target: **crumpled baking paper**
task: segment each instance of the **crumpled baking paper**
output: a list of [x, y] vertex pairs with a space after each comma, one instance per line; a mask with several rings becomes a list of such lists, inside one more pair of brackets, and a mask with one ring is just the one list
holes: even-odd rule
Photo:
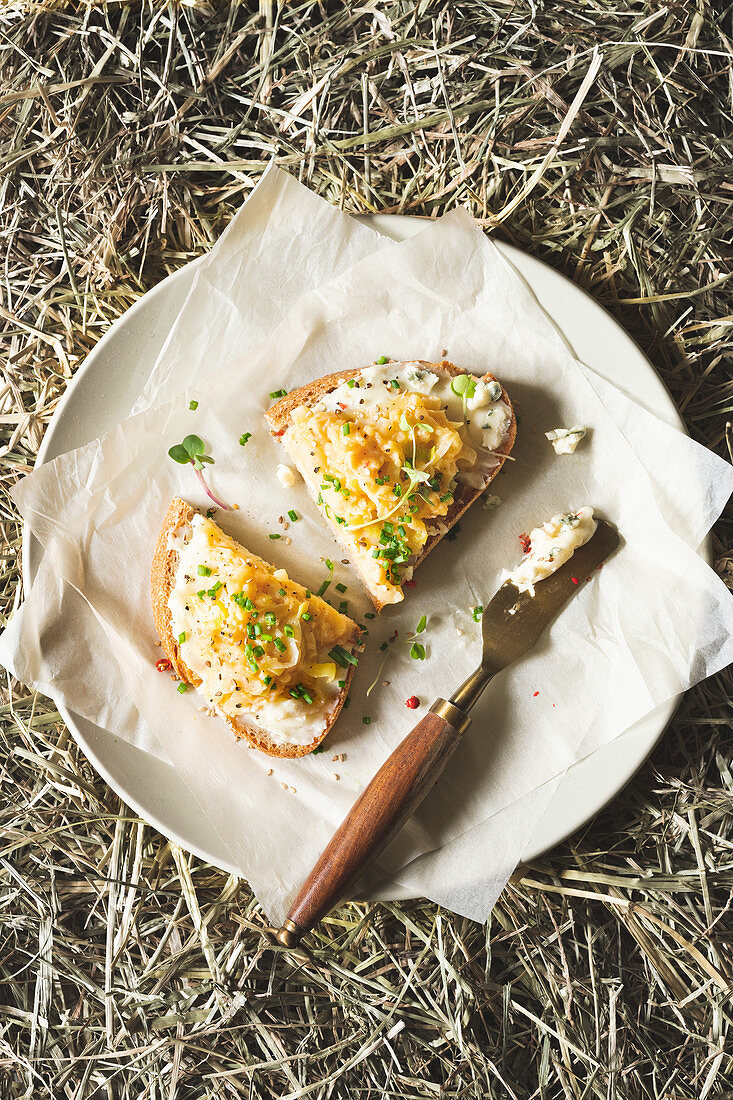
[[[300, 295], [268, 338], [203, 381], [207, 363], [199, 363], [192, 389], [129, 420], [106, 437], [42, 467], [18, 486], [15, 497], [54, 572], [79, 591], [105, 633], [130, 698], [209, 815], [271, 918], [277, 922], [335, 827], [373, 772], [416, 720], [403, 701], [416, 693], [427, 706], [438, 691], [447, 696], [479, 661], [479, 629], [469, 610], [491, 597], [503, 567], [518, 557], [517, 535], [554, 514], [587, 503], [620, 526], [623, 549], [581, 590], [527, 659], [495, 679], [474, 713], [473, 728], [420, 811], [380, 861], [380, 871], [468, 916], [484, 919], [564, 772], [588, 746], [605, 744], [656, 705], [732, 660], [733, 599], [695, 551], [733, 487], [728, 466], [648, 414], [576, 362], [524, 283], [466, 214], [454, 212], [404, 243], [384, 245], [325, 285]], [[266, 432], [262, 416], [271, 389], [292, 388], [335, 369], [363, 365], [376, 357], [439, 359], [444, 352], [468, 370], [495, 372], [511, 394], [520, 420], [513, 463], [508, 463], [491, 488], [504, 502], [492, 511], [475, 504], [454, 541], [444, 540], [419, 571], [405, 603], [374, 620], [346, 711], [327, 740], [325, 753], [296, 761], [273, 761], [233, 741], [226, 726], [198, 711], [195, 694], [180, 695], [153, 669], [157, 653], [148, 596], [148, 571], [160, 521], [173, 494], [207, 507], [192, 472], [166, 460], [167, 447], [192, 430], [206, 440], [217, 464], [207, 469], [217, 494], [241, 507], [216, 517], [227, 531], [313, 588], [326, 576], [323, 558], [339, 561], [335, 579], [348, 585], [349, 612], [362, 621], [369, 604], [301, 485], [285, 491], [272, 475], [285, 454]], [[44, 605], [41, 571], [32, 590], [36, 612], [26, 628], [0, 643], [0, 658], [23, 678], [23, 653], [61, 631], [56, 604]], [[574, 456], [557, 457], [543, 435], [550, 428], [577, 422], [591, 429]], [[428, 660], [412, 661], [402, 643], [425, 613]], [[289, 507], [303, 516], [290, 530], [291, 545], [267, 539]], [[686, 508], [672, 490], [682, 476], [695, 495]], [[399, 631], [384, 663], [379, 646]], [[665, 463], [642, 459], [662, 447]], [[243, 430], [254, 433], [244, 449], [237, 444]], [[84, 713], [74, 694], [64, 694], [67, 704]], [[65, 631], [83, 630], [83, 621], [62, 624]], [[198, 322], [208, 325], [203, 293]], [[173, 333], [168, 353], [181, 354]]]
[[269, 335], [298, 296], [329, 281], [377, 249], [385, 240], [376, 229], [343, 213], [271, 164], [235, 218], [231, 221], [209, 253], [196, 262], [196, 274], [186, 301], [159, 355], [133, 412], [164, 403]]

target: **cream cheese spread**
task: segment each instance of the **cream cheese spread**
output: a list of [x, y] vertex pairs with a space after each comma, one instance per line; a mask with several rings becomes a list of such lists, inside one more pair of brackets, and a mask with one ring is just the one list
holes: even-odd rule
[[297, 476], [292, 467], [284, 464], [278, 464], [276, 471], [276, 476], [283, 487], [288, 488], [292, 488], [297, 483]]
[[515, 585], [520, 592], [528, 592], [534, 596], [536, 584], [553, 573], [571, 557], [575, 550], [589, 541], [597, 527], [592, 508], [585, 506], [576, 511], [557, 515], [540, 527], [530, 531], [528, 552], [516, 568], [509, 571], [505, 570], [502, 576], [502, 583], [509, 582]]
[[545, 433], [546, 438], [551, 442], [556, 454], [560, 455], [565, 454], [573, 454], [578, 444], [586, 435], [586, 428], [582, 426], [575, 426], [571, 428], [558, 428]]

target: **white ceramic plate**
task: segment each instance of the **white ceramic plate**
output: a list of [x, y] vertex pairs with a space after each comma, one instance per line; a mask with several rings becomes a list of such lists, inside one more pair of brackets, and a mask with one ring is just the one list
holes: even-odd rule
[[[144, 367], [156, 356], [187, 294], [196, 270], [196, 261], [165, 279], [114, 323], [75, 375], [46, 432], [37, 462], [44, 463], [103, 434], [127, 417], [148, 379]], [[674, 405], [661, 380], [636, 345], [602, 307], [562, 275], [516, 248], [500, 243], [502, 253], [528, 282], [542, 306], [562, 331], [579, 358], [669, 424], [684, 429]], [[244, 869], [230, 864], [208, 819], [172, 766], [130, 745], [63, 707], [61, 712], [75, 738], [101, 775], [130, 807], [174, 841], [209, 862], [246, 878]], [[568, 770], [524, 854], [525, 862], [538, 857], [573, 833], [621, 790], [657, 743], [678, 702], [674, 699], [647, 716], [632, 729]], [[419, 220], [398, 216], [378, 216], [372, 221], [381, 232], [396, 239], [405, 239], [419, 229]], [[40, 558], [40, 546], [25, 532], [23, 566], [26, 587], [30, 585]], [[409, 896], [403, 888], [392, 883], [390, 897]]]

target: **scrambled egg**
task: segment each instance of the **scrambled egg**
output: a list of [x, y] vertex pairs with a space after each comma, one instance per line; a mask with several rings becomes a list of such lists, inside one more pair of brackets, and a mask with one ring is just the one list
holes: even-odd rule
[[453, 502], [458, 472], [475, 465], [477, 454], [462, 432], [463, 425], [447, 419], [444, 402], [436, 395], [379, 386], [378, 399], [359, 399], [359, 380], [354, 381], [354, 400], [340, 408], [300, 406], [293, 411], [287, 442], [312, 484], [318, 486], [318, 503], [343, 536], [350, 536], [372, 583], [383, 587], [387, 603], [401, 599], [400, 582], [412, 574], [408, 564], [421, 552], [429, 535], [427, 524], [447, 514]]

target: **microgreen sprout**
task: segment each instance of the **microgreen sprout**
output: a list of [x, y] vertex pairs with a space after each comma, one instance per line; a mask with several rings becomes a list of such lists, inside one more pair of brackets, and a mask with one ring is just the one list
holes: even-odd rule
[[461, 397], [465, 400], [471, 399], [475, 395], [476, 385], [476, 381], [471, 375], [463, 374], [454, 378], [451, 382], [451, 389], [454, 394]]
[[182, 443], [175, 445], [169, 449], [168, 454], [171, 459], [182, 465], [191, 464], [207, 496], [219, 507], [225, 510], [230, 510], [230, 506], [225, 503], [215, 496], [206, 483], [202, 472], [205, 464], [214, 464], [214, 459], [207, 454], [204, 442], [197, 435], [187, 435]]
[[412, 640], [418, 635], [422, 633], [426, 630], [427, 622], [427, 617], [424, 613], [420, 618], [413, 634], [409, 635], [406, 640], [410, 645], [409, 655], [414, 660], [425, 660], [426, 656], [426, 648], [422, 643]]
[[475, 395], [476, 387], [476, 379], [470, 375], [462, 374], [452, 379], [451, 384], [451, 391], [462, 399], [464, 419], [466, 415], [466, 406], [467, 400], [471, 399]]

